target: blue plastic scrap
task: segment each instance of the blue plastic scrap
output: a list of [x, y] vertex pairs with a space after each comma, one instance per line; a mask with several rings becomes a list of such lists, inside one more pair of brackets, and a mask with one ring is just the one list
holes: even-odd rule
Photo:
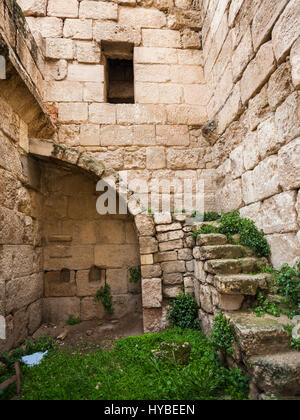
[[21, 360], [25, 365], [32, 367], [40, 364], [43, 358], [48, 355], [48, 351], [44, 352], [45, 353], [40, 352], [27, 356], [22, 357]]

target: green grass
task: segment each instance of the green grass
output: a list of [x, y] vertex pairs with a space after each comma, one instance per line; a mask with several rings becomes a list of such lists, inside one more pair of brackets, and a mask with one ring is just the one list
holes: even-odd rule
[[[114, 350], [95, 349], [84, 354], [72, 349], [56, 350], [38, 366], [31, 368], [23, 367], [23, 382], [22, 399], [27, 400], [113, 400], [117, 399], [128, 400], [172, 400], [243, 399], [247, 398], [248, 388], [248, 379], [240, 370], [227, 369], [220, 364], [218, 356], [202, 333], [195, 330], [184, 330], [176, 328], [157, 334], [149, 334], [137, 337], [131, 337], [117, 341]], [[156, 359], [152, 352], [162, 341], [176, 342], [180, 343], [189, 342], [191, 346], [190, 362], [186, 367], [172, 361], [168, 362]]]

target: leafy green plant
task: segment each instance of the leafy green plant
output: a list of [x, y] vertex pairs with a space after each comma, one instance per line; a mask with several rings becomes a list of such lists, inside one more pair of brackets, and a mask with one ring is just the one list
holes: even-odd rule
[[170, 302], [170, 306], [167, 317], [171, 324], [178, 327], [183, 328], [199, 329], [198, 308], [196, 300], [192, 296], [182, 293]]
[[135, 267], [129, 268], [130, 277], [129, 280], [130, 283], [136, 283], [140, 281], [141, 279], [141, 266], [137, 266], [139, 267]]
[[195, 232], [193, 232], [192, 236], [195, 238], [197, 238], [198, 235], [205, 234], [214, 234], [218, 233], [218, 228], [214, 227], [216, 226], [209, 225], [203, 224], [200, 229]]
[[293, 330], [293, 326], [289, 325], [284, 325], [285, 330], [290, 334], [291, 338], [290, 347], [294, 349], [295, 350], [300, 351], [300, 339], [293, 338], [292, 335]]
[[114, 312], [110, 286], [107, 284], [105, 284], [105, 286], [100, 288], [97, 292], [94, 300], [97, 302], [101, 301], [104, 307], [104, 308], [108, 314], [112, 315]]
[[[156, 334], [149, 334], [117, 340], [113, 351], [98, 349], [82, 354], [82, 350], [71, 348], [60, 348], [38, 366], [31, 368], [25, 367], [23, 373], [24, 379], [21, 399], [26, 400], [199, 400], [246, 399], [249, 391], [248, 379], [240, 369], [229, 369], [221, 365], [217, 352], [211, 346], [209, 341], [200, 331], [188, 329], [175, 328]], [[188, 342], [192, 348], [188, 364], [184, 365], [176, 362], [157, 359], [152, 353], [163, 342], [182, 344]]]
[[72, 315], [71, 314], [66, 322], [67, 325], [73, 326], [81, 323], [83, 321], [79, 318], [76, 318]]
[[222, 311], [219, 311], [217, 315], [214, 319], [214, 322], [211, 337], [211, 343], [213, 348], [226, 354], [231, 355], [233, 354], [233, 348], [232, 346], [235, 341], [235, 339], [232, 328], [228, 321], [223, 315]]
[[267, 313], [276, 317], [280, 317], [280, 310], [274, 302], [270, 302], [267, 298], [264, 298], [263, 294], [259, 291], [257, 295], [257, 300], [259, 304], [259, 305], [253, 308], [253, 310], [256, 314], [258, 317], [262, 317]]
[[300, 259], [293, 268], [287, 264], [283, 265], [278, 273], [275, 273], [275, 280], [278, 292], [281, 296], [285, 297], [285, 303], [289, 309], [288, 315], [292, 318], [297, 315], [300, 315]]
[[209, 212], [205, 212], [204, 215], [204, 221], [206, 222], [215, 221], [219, 220], [221, 216], [216, 212], [212, 212], [213, 211]]

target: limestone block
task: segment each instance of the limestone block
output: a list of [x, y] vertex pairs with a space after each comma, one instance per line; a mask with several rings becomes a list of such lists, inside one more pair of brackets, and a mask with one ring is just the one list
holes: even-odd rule
[[137, 229], [140, 236], [151, 236], [155, 234], [155, 227], [154, 223], [153, 218], [151, 215], [147, 215], [141, 214], [135, 217], [135, 224]]
[[139, 265], [139, 256], [137, 247], [133, 245], [129, 245], [125, 244], [121, 245], [106, 244], [104, 245], [96, 245], [95, 250], [95, 265], [102, 267], [118, 268], [129, 267], [135, 267]]
[[278, 162], [280, 183], [284, 190], [294, 189], [300, 187], [300, 162], [299, 158], [300, 148], [300, 138], [298, 138], [293, 141], [281, 149], [278, 154]]
[[25, 233], [24, 219], [22, 214], [5, 208], [0, 206], [0, 244], [24, 244], [24, 231]]
[[154, 65], [136, 64], [135, 67], [135, 81], [139, 82], [166, 83], [170, 81], [170, 66], [168, 65]]
[[60, 103], [58, 107], [58, 118], [60, 122], [65, 123], [75, 123], [86, 122], [88, 119], [88, 104], [82, 103]]
[[160, 308], [162, 305], [162, 280], [159, 278], [153, 278], [151, 279], [143, 279], [142, 282], [142, 290], [143, 308]]
[[12, 312], [20, 309], [27, 306], [32, 303], [41, 298], [43, 293], [43, 275], [40, 273], [33, 275], [10, 280], [6, 284], [6, 313], [8, 314]]
[[117, 4], [107, 2], [97, 1], [87, 1], [85, 0], [80, 2], [79, 13], [79, 19], [88, 19], [111, 20], [117, 20], [118, 16], [118, 8]]
[[267, 238], [270, 245], [272, 254], [271, 257], [271, 261], [275, 269], [280, 269], [283, 264], [287, 263], [292, 266], [293, 266], [299, 257], [300, 253], [300, 244], [295, 233], [287, 233], [281, 234], [268, 235]]
[[162, 315], [162, 309], [160, 308], [150, 308], [152, 309], [147, 308], [143, 308], [143, 316], [144, 332], [147, 333], [156, 333], [161, 331]]
[[178, 64], [195, 65], [203, 66], [203, 52], [199, 50], [183, 50], [183, 49], [177, 51], [178, 60]]
[[[115, 124], [116, 122], [116, 108], [114, 104], [100, 103], [94, 103], [89, 106], [89, 118], [90, 122], [97, 124]], [[114, 127], [112, 127], [113, 131]]]
[[207, 85], [201, 85], [192, 84], [188, 85], [184, 85], [184, 100], [186, 104], [206, 106], [207, 105], [208, 97], [208, 89]]
[[34, 334], [35, 331], [39, 328], [42, 323], [42, 299], [40, 299], [29, 306], [27, 311], [28, 315], [28, 331], [30, 335]]
[[166, 251], [168, 252], [163, 252], [155, 254], [154, 257], [154, 261], [158, 263], [161, 262], [172, 261], [176, 261], [177, 259], [177, 252], [175, 251]]
[[231, 164], [231, 171], [233, 179], [239, 178], [244, 172], [245, 171], [244, 166], [243, 159], [244, 149], [243, 144], [239, 146], [230, 154]]
[[123, 221], [124, 220], [100, 220], [99, 224], [98, 225], [98, 233], [101, 244], [124, 244], [125, 242], [125, 225]]
[[141, 42], [141, 32], [139, 27], [131, 27], [127, 25], [124, 26], [118, 25], [114, 22], [104, 21], [95, 21], [93, 28], [93, 37], [96, 42], [106, 41], [115, 42], [124, 42], [131, 43], [138, 46]]
[[107, 283], [110, 286], [112, 295], [116, 295], [129, 293], [128, 292], [128, 271], [125, 267], [125, 269], [110, 269], [106, 270], [106, 279]]
[[64, 0], [50, 0], [48, 1], [48, 5], [47, 12], [48, 16], [52, 16], [65, 18], [67, 17], [71, 18], [75, 18], [78, 17], [78, 10], [79, 4], [77, 0], [68, 0], [67, 4]]
[[0, 280], [0, 316], [5, 316], [5, 282], [4, 280]]
[[217, 129], [220, 134], [224, 132], [227, 127], [236, 119], [243, 109], [242, 102], [241, 103], [240, 83], [238, 82], [234, 87], [227, 100], [224, 105], [218, 113], [218, 127]]
[[76, 290], [75, 273], [70, 271], [70, 276], [67, 282], [60, 271], [51, 271], [46, 273], [45, 274], [44, 278], [45, 284], [45, 297], [71, 297], [76, 295]]
[[170, 74], [172, 83], [193, 84], [198, 84], [205, 83], [204, 77], [203, 68], [199, 66], [185, 65], [172, 65], [170, 69]]
[[47, 102], [81, 102], [83, 99], [83, 89], [82, 85], [78, 82], [66, 81], [52, 81], [47, 83], [44, 90], [44, 100]]
[[243, 218], [250, 219], [254, 221], [256, 225], [256, 227], [260, 229], [262, 228], [261, 213], [261, 204], [259, 201], [258, 203], [252, 204], [248, 206], [244, 207], [240, 209], [240, 216]]
[[[212, 330], [213, 326], [213, 316], [208, 314], [204, 311], [201, 308], [199, 311], [199, 317], [201, 325], [201, 328], [207, 337], [210, 337], [211, 335]], [[234, 1], [233, 3], [235, 3]]]
[[248, 105], [247, 116], [250, 130], [255, 130], [260, 123], [271, 115], [270, 109], [269, 109], [268, 105], [267, 86], [264, 86], [260, 92], [254, 98], [250, 100]]
[[175, 285], [173, 286], [165, 286], [163, 289], [163, 296], [167, 298], [171, 298], [171, 299], [175, 298], [179, 295], [183, 293], [181, 285]]
[[84, 102], [104, 102], [104, 83], [100, 82], [88, 82], [84, 84], [83, 89], [83, 98]]
[[275, 116], [275, 120], [279, 136], [286, 142], [292, 140], [300, 135], [300, 92], [296, 91], [288, 97], [284, 103], [277, 109]]
[[66, 268], [72, 270], [88, 269], [94, 264], [93, 257], [93, 246], [74, 246], [56, 245], [47, 246], [44, 250], [44, 269], [47, 271], [56, 271], [61, 270]]
[[95, 302], [93, 297], [85, 297], [80, 303], [80, 319], [83, 321], [87, 321], [95, 319], [102, 319], [106, 316], [105, 310], [101, 302]]
[[186, 266], [184, 261], [173, 261], [171, 262], [165, 262], [161, 263], [162, 271], [163, 269], [164, 274], [179, 273], [185, 273], [186, 271]]
[[222, 213], [224, 212], [226, 213], [231, 211], [234, 209], [238, 209], [243, 206], [244, 201], [243, 203], [242, 183], [241, 179], [238, 179], [228, 184], [220, 190], [217, 194], [218, 200], [218, 204]]
[[161, 243], [161, 242], [165, 242], [172, 241], [184, 238], [184, 232], [181, 230], [177, 231], [172, 231], [163, 233], [159, 233], [157, 236], [158, 241]]
[[253, 51], [251, 31], [249, 26], [239, 45], [235, 51], [232, 57], [233, 69], [233, 81], [235, 82], [239, 80], [248, 64], [253, 57]]
[[124, 169], [145, 169], [146, 165], [146, 150], [143, 148], [134, 148], [132, 149], [127, 149], [125, 154], [124, 157]]
[[274, 196], [269, 199], [264, 201], [261, 208], [261, 213], [263, 229], [266, 234], [278, 233], [282, 233], [294, 231], [298, 231], [297, 214], [295, 208], [296, 200], [297, 196], [296, 191], [289, 191]]
[[235, 311], [240, 309], [244, 300], [244, 296], [225, 295], [218, 293], [220, 292], [215, 291], [212, 295], [213, 305], [222, 310], [229, 311]]
[[192, 250], [188, 248], [184, 248], [186, 249], [179, 250], [178, 253], [178, 259], [181, 260], [187, 261], [191, 261], [193, 258]]
[[251, 132], [247, 133], [244, 143], [244, 152], [243, 156], [244, 160], [244, 166], [246, 170], [250, 170], [257, 166], [260, 160], [260, 148], [264, 146], [258, 140], [257, 132], [255, 131], [256, 132]]
[[190, 141], [189, 136], [188, 127], [183, 125], [174, 126], [174, 125], [168, 126], [170, 125], [157, 125], [156, 130], [157, 139], [157, 143], [162, 145], [169, 146], [188, 146]]
[[82, 124], [80, 128], [80, 145], [85, 146], [99, 146], [100, 144], [100, 130], [99, 126], [91, 124]]
[[245, 71], [241, 80], [241, 94], [242, 100], [244, 104], [248, 102], [248, 100], [256, 94], [275, 69], [275, 62], [273, 50], [271, 41], [261, 47], [258, 52], [255, 58], [250, 62]]
[[153, 237], [141, 237], [139, 238], [140, 248], [140, 252], [141, 254], [145, 254], [154, 253], [158, 251], [158, 244], [157, 240]]
[[200, 299], [201, 309], [208, 313], [213, 313], [212, 295], [210, 286], [200, 285]]
[[260, 151], [260, 155], [262, 160], [268, 156], [276, 153], [279, 149], [284, 143], [284, 139], [280, 137], [278, 133], [277, 128], [275, 121], [274, 116], [272, 116], [260, 124], [257, 129], [257, 136], [258, 146]]
[[[298, 190], [298, 193], [296, 205], [296, 210], [298, 214], [298, 222], [300, 226], [300, 193]], [[299, 237], [298, 235], [298, 239], [300, 239]]]
[[162, 243], [159, 244], [159, 248], [160, 252], [171, 251], [176, 249], [180, 249], [183, 248], [183, 243], [182, 239], [178, 239], [180, 240], [176, 240]]
[[[130, 126], [123, 126], [111, 125], [109, 126], [102, 126], [100, 129], [101, 146], [129, 146], [133, 144], [133, 128]], [[92, 118], [94, 122], [95, 121], [100, 119], [99, 116], [97, 118], [96, 114], [93, 114]], [[113, 112], [110, 117], [113, 118]], [[96, 107], [92, 109], [100, 109]], [[101, 103], [96, 105], [102, 105]]]
[[[165, 232], [177, 230], [180, 230], [182, 227], [180, 223], [173, 223], [169, 222], [172, 224], [162, 225], [157, 225], [156, 228], [157, 232]], [[170, 214], [168, 213], [158, 213], [153, 217], [156, 217], [155, 221], [156, 220], [161, 220], [160, 216], [161, 217], [163, 217], [165, 221], [166, 220], [170, 220], [168, 216], [166, 216]], [[167, 223], [169, 223], [168, 221]], [[171, 220], [172, 222], [172, 219]]]
[[70, 60], [74, 58], [74, 45], [72, 40], [60, 38], [49, 38], [44, 40], [44, 53], [46, 58], [53, 59], [63, 59]]
[[86, 19], [84, 20], [66, 19], [64, 23], [64, 25], [63, 34], [65, 38], [69, 38], [85, 40], [91, 40], [92, 38], [92, 20], [88, 20]]
[[91, 42], [78, 41], [77, 43], [76, 41], [76, 57], [78, 62], [81, 63], [85, 63], [96, 64], [100, 62], [101, 51], [97, 43]]
[[164, 285], [181, 285], [183, 282], [183, 274], [181, 273], [173, 273], [165, 274], [164, 272], [163, 277], [163, 281]]
[[290, 60], [292, 68], [292, 80], [295, 88], [298, 89], [300, 88], [300, 38], [298, 38], [298, 39], [293, 46], [291, 51]]
[[136, 27], [151, 28], [162, 28], [166, 23], [166, 17], [164, 13], [158, 10], [151, 9], [137, 8], [127, 8], [125, 7], [120, 9], [119, 14], [119, 23], [120, 25]]
[[252, 33], [254, 48], [256, 52], [260, 46], [269, 39], [274, 24], [282, 12], [289, 0], [264, 0], [261, 5], [254, 17], [252, 25]]
[[[101, 270], [101, 279], [98, 280], [100, 281], [90, 281], [89, 275], [90, 271], [91, 270], [79, 270], [76, 274], [76, 276], [77, 296], [83, 297], [84, 296], [95, 296], [100, 287], [104, 286], [105, 282], [105, 270]], [[109, 271], [111, 270], [106, 270]]]
[[206, 148], [201, 148], [179, 149], [169, 148], [167, 151], [167, 168], [169, 169], [176, 170], [197, 169], [205, 167], [204, 159], [206, 152]]
[[207, 114], [206, 107], [197, 105], [182, 104], [184, 105], [167, 105], [167, 120], [169, 124], [179, 125], [177, 124], [186, 125], [197, 125], [195, 126], [204, 125], [207, 121]]
[[279, 66], [277, 70], [271, 75], [268, 86], [268, 99], [271, 109], [274, 110], [286, 99], [286, 97], [292, 93], [293, 89], [291, 74], [291, 66], [289, 62], [286, 62]]
[[183, 30], [181, 38], [182, 45], [184, 49], [200, 49], [201, 47], [201, 37], [199, 33], [188, 28]]
[[[175, 29], [179, 30], [188, 27], [192, 29], [200, 31], [201, 27], [201, 16], [200, 11], [194, 10], [182, 10], [177, 8], [173, 8], [171, 14], [169, 14], [168, 19], [168, 27], [171, 29]], [[227, 0], [226, 3], [227, 5]]]
[[177, 64], [178, 60], [177, 53], [177, 49], [165, 48], [141, 47], [137, 47], [134, 51], [134, 62], [142, 64]]
[[[154, 264], [154, 259], [153, 254], [149, 254], [147, 255], [141, 255], [141, 265], [152, 265]], [[155, 262], [159, 262], [160, 261], [155, 261]]]
[[47, 8], [47, 0], [18, 0], [18, 3], [23, 12], [25, 16], [46, 16]]
[[62, 37], [63, 31], [63, 20], [59, 18], [53, 17], [27, 17], [26, 20], [32, 32], [38, 31], [43, 38], [58, 38]]
[[181, 48], [180, 38], [180, 34], [178, 31], [163, 29], [165, 30], [155, 29], [142, 29], [142, 42], [144, 47], [172, 48]]
[[158, 278], [161, 276], [162, 272], [161, 268], [159, 264], [155, 264], [151, 265], [148, 265], [142, 266], [141, 270], [142, 272], [142, 277], [145, 278]]
[[274, 28], [272, 34], [272, 40], [276, 58], [279, 62], [283, 61], [287, 55], [291, 47], [300, 34], [300, 10], [299, 5], [297, 0], [291, 0], [281, 15]]
[[85, 82], [104, 82], [104, 66], [100, 65], [78, 64], [70, 64], [68, 68], [68, 77], [67, 75], [68, 80], [78, 81]]
[[242, 177], [243, 199], [246, 204], [249, 204], [269, 197], [280, 192], [280, 179], [278, 169], [278, 161], [277, 156], [273, 155], [263, 161], [252, 171], [246, 172]]

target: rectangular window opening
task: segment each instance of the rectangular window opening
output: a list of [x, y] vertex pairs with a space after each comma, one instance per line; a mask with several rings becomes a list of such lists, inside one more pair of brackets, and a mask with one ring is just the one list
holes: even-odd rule
[[106, 63], [106, 99], [108, 103], [116, 104], [127, 103], [135, 103], [134, 90], [134, 76], [133, 53], [133, 47], [131, 44], [119, 43], [107, 43], [103, 45], [103, 51]]

